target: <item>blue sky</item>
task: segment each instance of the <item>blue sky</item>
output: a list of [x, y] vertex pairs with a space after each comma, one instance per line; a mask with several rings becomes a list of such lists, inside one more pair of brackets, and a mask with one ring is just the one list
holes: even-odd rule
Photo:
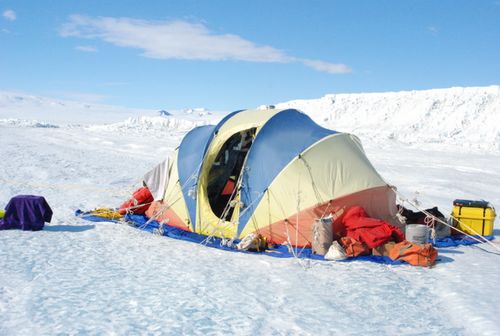
[[337, 1], [329, 0], [175, 1], [108, 1], [104, 0], [68, 1], [0, 1], [0, 89], [53, 97], [134, 107], [171, 109], [195, 107], [223, 110], [233, 110], [295, 99], [318, 98], [328, 93], [372, 92], [428, 89], [456, 86], [483, 86], [500, 84], [500, 0], [471, 1]]

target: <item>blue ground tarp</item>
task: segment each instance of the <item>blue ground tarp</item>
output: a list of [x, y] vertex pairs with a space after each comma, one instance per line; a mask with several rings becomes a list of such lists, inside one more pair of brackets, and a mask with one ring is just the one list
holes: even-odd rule
[[[276, 245], [272, 248], [268, 248], [263, 252], [252, 252], [239, 250], [233, 247], [227, 246], [221, 238], [213, 237], [207, 240], [207, 236], [182, 230], [165, 224], [161, 225], [156, 221], [147, 222], [148, 218], [142, 215], [126, 215], [124, 219], [130, 225], [141, 230], [162, 235], [168, 237], [205, 245], [206, 247], [216, 248], [228, 251], [242, 253], [260, 253], [279, 258], [291, 258], [296, 255], [300, 258], [319, 260], [325, 260], [323, 256], [314, 254], [310, 248], [297, 248], [291, 251], [289, 247], [285, 245]], [[433, 245], [438, 248], [455, 247], [455, 246], [476, 244], [476, 241], [466, 236], [461, 235], [457, 236], [453, 236], [436, 240]], [[407, 263], [403, 261], [394, 261], [388, 257], [368, 255], [369, 256], [360, 256], [343, 260], [340, 262], [367, 261], [383, 264], [398, 265]], [[124, 221], [95, 216], [90, 212], [84, 212], [78, 209], [75, 213], [76, 216], [89, 221], [98, 222], [112, 222], [119, 223]], [[485, 239], [492, 240], [495, 236], [486, 236]], [[438, 256], [437, 262], [440, 261]], [[239, 241], [233, 242], [238, 243]]]
[[[463, 245], [469, 245], [478, 244], [478, 241], [468, 236], [464, 235], [456, 235], [452, 236], [438, 239], [434, 242], [433, 243], [434, 246], [438, 248], [442, 248], [453, 247]], [[495, 236], [491, 235], [487, 235], [489, 236], [480, 236], [482, 237], [475, 236], [475, 238], [482, 238], [488, 240], [493, 240]]]

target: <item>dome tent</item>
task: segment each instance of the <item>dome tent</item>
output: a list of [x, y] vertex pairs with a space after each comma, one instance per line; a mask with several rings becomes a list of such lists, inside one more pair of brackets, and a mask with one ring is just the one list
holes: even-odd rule
[[345, 209], [353, 205], [361, 205], [371, 217], [378, 218], [397, 224], [395, 217], [396, 212], [395, 193], [376, 171], [366, 156], [358, 138], [350, 134], [338, 132], [320, 127], [306, 115], [294, 109], [269, 109], [236, 111], [228, 115], [216, 125], [197, 127], [187, 133], [174, 155], [171, 165], [163, 199], [154, 202], [145, 215], [161, 222], [184, 230], [211, 236], [240, 239], [253, 232], [259, 233], [271, 242], [279, 244], [288, 243], [294, 246], [311, 246], [313, 225], [315, 219], [334, 213], [334, 232]]

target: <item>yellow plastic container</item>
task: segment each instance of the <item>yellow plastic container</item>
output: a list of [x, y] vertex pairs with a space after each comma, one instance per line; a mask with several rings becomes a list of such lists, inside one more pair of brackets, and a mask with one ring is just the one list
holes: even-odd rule
[[0, 211], [0, 218], [3, 218], [5, 214], [5, 211], [1, 210]]
[[452, 216], [458, 221], [457, 228], [469, 234], [474, 235], [478, 234], [484, 236], [492, 235], [496, 215], [495, 210], [492, 205], [485, 201], [455, 200], [453, 205]]

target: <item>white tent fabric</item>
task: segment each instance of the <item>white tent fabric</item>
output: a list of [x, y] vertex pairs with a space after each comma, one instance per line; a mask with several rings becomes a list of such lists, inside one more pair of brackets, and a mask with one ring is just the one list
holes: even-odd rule
[[163, 199], [165, 194], [166, 186], [168, 185], [169, 179], [170, 158], [168, 158], [156, 166], [150, 171], [144, 175], [143, 180], [145, 184], [149, 189], [154, 198], [155, 202]]

